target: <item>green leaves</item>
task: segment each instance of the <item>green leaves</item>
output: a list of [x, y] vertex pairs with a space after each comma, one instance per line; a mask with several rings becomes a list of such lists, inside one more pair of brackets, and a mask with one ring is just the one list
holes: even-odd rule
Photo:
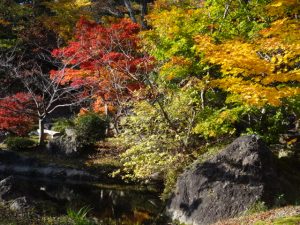
[[248, 110], [247, 108], [240, 106], [242, 107], [237, 107], [230, 109], [225, 108], [223, 109], [216, 110], [211, 108], [207, 108], [201, 112], [202, 118], [199, 114], [199, 121], [196, 125], [194, 129], [195, 134], [200, 134], [206, 138], [214, 138], [219, 137], [225, 135], [231, 135], [235, 134], [236, 131], [235, 124], [237, 124], [242, 117]]
[[29, 7], [15, 3], [14, 1], [8, 1], [0, 0], [0, 49], [8, 49], [15, 46], [20, 40], [21, 35], [22, 31], [26, 29], [28, 21], [32, 15], [32, 9]]

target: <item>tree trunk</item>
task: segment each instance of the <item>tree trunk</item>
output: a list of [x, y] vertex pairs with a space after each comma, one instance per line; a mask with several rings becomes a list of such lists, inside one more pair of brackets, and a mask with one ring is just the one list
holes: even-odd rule
[[148, 1], [144, 0], [139, 1], [142, 3], [140, 3], [141, 5], [141, 24], [143, 29], [148, 29], [148, 27], [147, 23], [145, 19], [145, 15], [147, 14], [147, 2]]
[[134, 11], [131, 4], [130, 0], [124, 0], [124, 3], [129, 13], [130, 19], [131, 17], [132, 22], [137, 23], [136, 17], [135, 16]]
[[45, 142], [44, 137], [44, 118], [39, 118], [39, 146], [43, 146]]
[[[104, 108], [104, 112], [106, 121], [108, 121], [108, 107], [107, 103], [105, 103]], [[108, 125], [105, 130], [105, 135], [107, 136], [109, 132], [109, 122]]]
[[201, 92], [200, 97], [201, 95], [201, 108], [204, 109], [205, 107], [205, 89], [202, 89]]

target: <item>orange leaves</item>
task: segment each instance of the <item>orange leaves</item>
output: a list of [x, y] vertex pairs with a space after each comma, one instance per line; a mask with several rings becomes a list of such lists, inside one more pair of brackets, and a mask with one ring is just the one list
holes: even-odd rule
[[61, 71], [50, 70], [50, 78], [56, 82], [62, 85], [68, 84], [73, 82], [79, 79], [90, 76], [91, 75], [91, 71], [85, 70], [79, 70], [68, 68], [65, 69]]

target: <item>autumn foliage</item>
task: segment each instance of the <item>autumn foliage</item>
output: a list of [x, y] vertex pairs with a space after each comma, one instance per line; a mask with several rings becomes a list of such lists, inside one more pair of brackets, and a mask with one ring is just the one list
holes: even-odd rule
[[[52, 53], [54, 57], [61, 59], [67, 66], [64, 72], [66, 73], [65, 78], [59, 82], [63, 84], [68, 83], [75, 85], [84, 81], [94, 82], [97, 93], [95, 97], [94, 111], [103, 111], [103, 105], [107, 104], [111, 110], [116, 103], [116, 99], [120, 100], [128, 97], [136, 90], [142, 87], [141, 76], [149, 70], [151, 66], [151, 59], [140, 51], [138, 34], [140, 29], [139, 25], [131, 22], [129, 19], [123, 19], [119, 22], [108, 26], [104, 26], [81, 18], [77, 24], [75, 40], [70, 42], [68, 46], [64, 48], [54, 50]], [[54, 74], [60, 71], [53, 71]]]
[[36, 119], [32, 110], [33, 106], [33, 102], [30, 94], [21, 92], [13, 95], [0, 100], [0, 130], [4, 130], [20, 135], [24, 135], [28, 133], [34, 124]]

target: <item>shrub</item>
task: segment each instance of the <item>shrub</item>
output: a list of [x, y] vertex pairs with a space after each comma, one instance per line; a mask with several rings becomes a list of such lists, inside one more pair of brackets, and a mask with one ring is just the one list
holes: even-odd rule
[[64, 118], [58, 118], [58, 120], [57, 118], [53, 124], [52, 129], [52, 130], [59, 131], [57, 132], [64, 133], [66, 128], [74, 127], [74, 121], [70, 119]]
[[11, 150], [16, 151], [25, 150], [34, 146], [35, 144], [36, 143], [32, 140], [28, 138], [22, 137], [9, 137], [5, 140], [5, 144], [6, 144], [8, 149]]
[[105, 133], [107, 126], [107, 121], [103, 117], [98, 114], [94, 113], [87, 113], [87, 114], [80, 116], [75, 119], [75, 128], [78, 138], [78, 139], [82, 145], [90, 145], [95, 143], [96, 142], [105, 138]]

